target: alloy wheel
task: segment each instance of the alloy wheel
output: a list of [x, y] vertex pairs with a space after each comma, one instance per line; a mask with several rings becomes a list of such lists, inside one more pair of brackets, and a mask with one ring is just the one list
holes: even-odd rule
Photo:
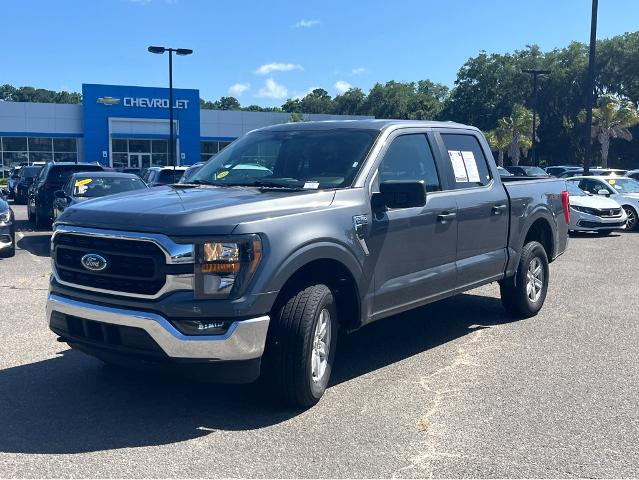
[[330, 313], [326, 308], [321, 310], [316, 327], [313, 340], [311, 356], [311, 374], [314, 382], [318, 382], [322, 380], [327, 368], [331, 341], [331, 318]]
[[633, 208], [629, 207], [624, 207], [624, 209], [627, 215], [627, 219], [626, 228], [628, 230], [632, 230], [636, 227], [637, 223], [637, 214]]
[[529, 264], [526, 276], [526, 292], [528, 297], [531, 302], [537, 302], [541, 295], [543, 287], [544, 273], [542, 263], [538, 257], [534, 257]]

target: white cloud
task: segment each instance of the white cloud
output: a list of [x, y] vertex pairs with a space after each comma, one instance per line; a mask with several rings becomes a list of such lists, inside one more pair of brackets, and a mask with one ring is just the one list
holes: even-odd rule
[[263, 75], [267, 75], [275, 71], [285, 72], [286, 71], [299, 70], [303, 70], [302, 66], [298, 64], [286, 63], [268, 63], [260, 66], [255, 72], [256, 74]]
[[362, 67], [356, 67], [358, 68], [353, 68], [351, 72], [352, 75], [359, 75], [367, 73], [367, 69]]
[[305, 91], [301, 93], [296, 92], [293, 96], [293, 99], [300, 100], [306, 96], [307, 95], [311, 93], [316, 89], [321, 88], [321, 87], [316, 86], [308, 88], [306, 91]]
[[288, 93], [287, 88], [283, 85], [279, 84], [272, 78], [267, 78], [264, 87], [260, 88], [257, 94], [258, 97], [276, 99], [282, 99], [286, 97]]
[[292, 28], [310, 28], [312, 27], [320, 24], [320, 20], [305, 20], [303, 19], [299, 21], [292, 25]]
[[351, 84], [345, 81], [341, 80], [338, 80], [333, 86], [336, 91], [339, 95], [343, 94], [347, 91], [353, 87]]
[[250, 88], [250, 84], [248, 83], [237, 83], [232, 85], [231, 85], [228, 90], [229, 95], [236, 97], [240, 96]]

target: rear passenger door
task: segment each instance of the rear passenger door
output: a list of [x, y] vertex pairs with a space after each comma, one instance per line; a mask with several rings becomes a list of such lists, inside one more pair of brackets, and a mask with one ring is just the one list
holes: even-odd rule
[[461, 291], [483, 283], [500, 279], [505, 269], [507, 258], [507, 241], [509, 222], [509, 204], [505, 189], [499, 180], [495, 180], [487, 158], [490, 152], [484, 149], [478, 135], [474, 131], [441, 130], [438, 137], [443, 156], [450, 162], [457, 209], [457, 253], [456, 257], [457, 275], [457, 289]]
[[380, 182], [399, 180], [424, 182], [426, 190], [426, 205], [419, 207], [388, 209], [374, 209], [370, 234], [367, 240], [374, 266], [375, 293], [373, 305], [373, 320], [411, 308], [427, 301], [452, 292], [455, 286], [455, 259], [457, 235], [455, 216], [456, 207], [454, 196], [444, 190], [429, 140], [426, 132], [396, 134], [387, 141], [388, 146], [377, 169], [371, 188], [372, 193], [379, 192]]

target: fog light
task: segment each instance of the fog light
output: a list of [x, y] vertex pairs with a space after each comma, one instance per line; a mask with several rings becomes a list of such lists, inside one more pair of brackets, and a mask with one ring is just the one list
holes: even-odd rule
[[226, 333], [232, 322], [228, 321], [224, 321], [202, 318], [204, 319], [173, 319], [172, 322], [179, 331], [185, 335], [222, 335]]

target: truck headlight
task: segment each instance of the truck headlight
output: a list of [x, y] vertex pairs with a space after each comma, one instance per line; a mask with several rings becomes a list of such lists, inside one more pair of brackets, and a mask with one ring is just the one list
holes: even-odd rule
[[195, 298], [226, 298], [239, 296], [249, 282], [256, 270], [262, 257], [262, 244], [259, 235], [252, 235], [228, 241], [224, 240], [212, 241], [196, 245], [195, 282]]

